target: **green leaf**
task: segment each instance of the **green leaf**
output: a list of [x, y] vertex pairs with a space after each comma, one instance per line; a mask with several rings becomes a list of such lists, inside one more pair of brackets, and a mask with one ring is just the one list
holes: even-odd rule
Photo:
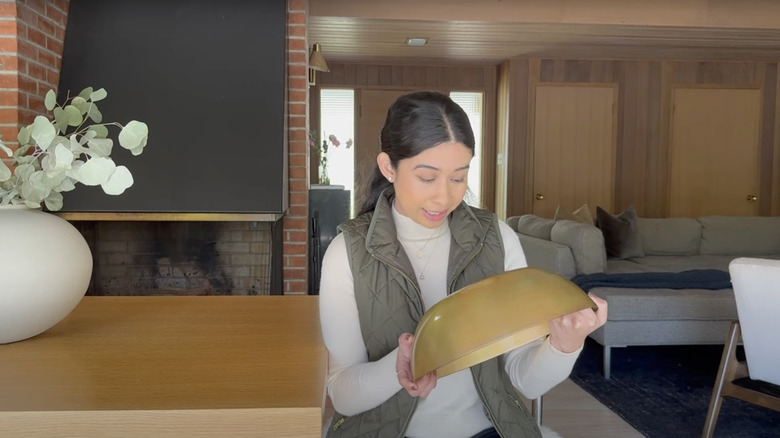
[[51, 188], [47, 187], [43, 182], [44, 174], [42, 171], [37, 171], [32, 173], [27, 181], [21, 185], [21, 193], [26, 203], [40, 204], [49, 194], [51, 192]]
[[13, 156], [13, 152], [9, 147], [5, 146], [5, 144], [0, 141], [0, 150], [4, 151], [8, 156], [8, 157], [12, 157]]
[[59, 123], [67, 123], [68, 116], [63, 107], [58, 107], [54, 108], [53, 112], [54, 118], [54, 122]]
[[78, 108], [79, 112], [82, 116], [87, 113], [87, 107], [88, 105], [87, 100], [80, 96], [76, 96], [69, 103], [77, 108]]
[[34, 121], [32, 128], [31, 137], [44, 152], [49, 146], [56, 135], [57, 130], [47, 118], [43, 116], [37, 116]]
[[120, 145], [124, 148], [130, 150], [140, 149], [142, 151], [148, 140], [148, 127], [145, 123], [133, 120], [123, 127], [120, 132], [118, 138]]
[[29, 155], [23, 155], [25, 156], [21, 156], [16, 159], [17, 165], [34, 165], [35, 161], [37, 161], [36, 157]]
[[100, 112], [95, 104], [91, 104], [93, 105], [90, 105], [88, 111], [88, 115], [91, 120], [96, 123], [101, 123], [102, 121], [102, 113]]
[[51, 189], [56, 189], [67, 177], [66, 172], [61, 172], [50, 175], [44, 173], [44, 176], [42, 180], [42, 184]]
[[51, 89], [46, 93], [45, 100], [45, 106], [48, 111], [51, 111], [55, 107], [57, 103], [56, 100], [56, 93]]
[[113, 140], [109, 139], [96, 139], [88, 140], [88, 145], [90, 149], [86, 152], [94, 157], [108, 157], [112, 154]]
[[96, 186], [106, 183], [111, 175], [115, 171], [116, 166], [112, 160], [107, 158], [98, 157], [87, 160], [85, 164], [79, 169], [77, 180], [83, 184], [89, 186]]
[[47, 209], [51, 211], [56, 211], [60, 210], [63, 206], [63, 197], [60, 192], [52, 191], [49, 196], [44, 199], [44, 203]]
[[15, 175], [19, 178], [26, 181], [30, 178], [30, 176], [35, 170], [34, 166], [30, 164], [26, 163], [18, 166], [15, 171]]
[[54, 150], [55, 161], [53, 170], [69, 170], [75, 158], [73, 153], [66, 146], [62, 145], [57, 145]]
[[112, 174], [107, 182], [101, 185], [102, 188], [106, 194], [113, 195], [120, 195], [128, 188], [133, 185], [134, 181], [131, 172], [124, 166], [118, 166]]
[[61, 136], [55, 136], [55, 137], [52, 141], [49, 147], [50, 149], [55, 147], [58, 145], [64, 145], [66, 146], [70, 145], [70, 141], [67, 137]]
[[30, 156], [26, 154], [31, 148], [32, 150], [32, 146], [28, 144], [21, 147], [14, 152], [14, 160], [18, 162], [25, 157]]
[[60, 132], [64, 134], [66, 129], [67, 129], [69, 116], [64, 109], [60, 107], [56, 107], [53, 112], [54, 116], [54, 120], [52, 123], [55, 128], [57, 132]]
[[93, 91], [93, 87], [86, 87], [79, 93], [78, 97], [80, 97], [84, 99], [88, 99], [92, 93]]
[[93, 138], [107, 138], [109, 134], [108, 128], [104, 125], [92, 125], [87, 132], [88, 135], [90, 132], [94, 132], [95, 134]]
[[12, 174], [11, 170], [7, 166], [2, 159], [1, 161], [0, 159], [0, 182], [9, 180], [11, 178]]
[[90, 94], [90, 99], [92, 102], [96, 102], [102, 100], [107, 96], [107, 92], [104, 88], [100, 88], [100, 89], [95, 91]]
[[71, 126], [78, 126], [82, 123], [83, 119], [82, 114], [76, 106], [72, 105], [67, 105], [64, 110], [66, 116], [67, 124]]
[[18, 134], [17, 138], [19, 142], [20, 146], [26, 145], [29, 143], [30, 139], [30, 132], [29, 128], [25, 126], [21, 128]]
[[66, 192], [74, 190], [75, 188], [74, 180], [70, 177], [66, 177], [61, 183], [59, 188], [54, 190], [65, 192]]
[[74, 157], [78, 157], [82, 154], [87, 153], [87, 149], [82, 144], [86, 144], [86, 140], [83, 136], [79, 139], [75, 134], [69, 138], [69, 143], [64, 145], [73, 153]]
[[85, 164], [84, 161], [76, 159], [71, 165], [71, 169], [67, 172], [69, 178], [71, 178], [76, 182], [80, 181], [80, 177], [79, 175], [81, 167]]
[[49, 154], [45, 154], [41, 160], [41, 165], [42, 169], [46, 172], [50, 172], [54, 170], [55, 164], [55, 159]]
[[7, 204], [12, 203], [12, 200], [17, 196], [18, 192], [17, 190], [13, 189], [3, 194], [3, 190], [0, 190], [0, 197], [2, 197], [2, 201], [0, 201], [0, 206], [5, 205], [9, 205]]

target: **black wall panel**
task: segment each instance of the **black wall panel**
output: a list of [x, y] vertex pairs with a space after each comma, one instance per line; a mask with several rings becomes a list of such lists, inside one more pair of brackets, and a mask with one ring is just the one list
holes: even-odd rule
[[[63, 211], [84, 212], [283, 213], [288, 205], [287, 182], [286, 27], [286, 0], [71, 0], [59, 87], [60, 103], [66, 92], [78, 93], [86, 86], [106, 89], [109, 96], [98, 104], [106, 122], [126, 123], [134, 118], [147, 123], [150, 131], [149, 143], [142, 155], [134, 157], [115, 142], [113, 160], [130, 168], [135, 184], [120, 196], [105, 195], [99, 187], [78, 186], [76, 190], [65, 194]], [[115, 140], [118, 130], [109, 128]]]

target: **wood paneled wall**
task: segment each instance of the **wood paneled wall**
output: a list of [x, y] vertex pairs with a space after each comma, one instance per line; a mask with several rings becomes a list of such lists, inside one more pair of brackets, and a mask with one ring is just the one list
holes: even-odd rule
[[642, 217], [668, 217], [670, 180], [669, 143], [670, 101], [672, 88], [681, 85], [704, 85], [754, 87], [763, 91], [763, 107], [761, 135], [760, 215], [780, 215], [780, 116], [775, 108], [780, 95], [777, 63], [753, 62], [700, 62], [696, 61], [512, 59], [502, 65], [501, 73], [509, 75], [511, 90], [507, 107], [512, 121], [508, 131], [507, 216], [529, 213], [532, 207], [532, 142], [529, 134], [534, 112], [532, 95], [535, 84], [546, 82], [566, 83], [615, 83], [619, 86], [618, 135], [616, 158], [615, 208], [619, 211], [633, 204]]
[[319, 88], [345, 87], [357, 89], [401, 89], [438, 91], [446, 93], [452, 91], [482, 91], [484, 95], [484, 113], [485, 125], [483, 129], [482, 185], [483, 189], [482, 198], [486, 208], [493, 210], [495, 197], [496, 118], [495, 114], [496, 104], [496, 66], [490, 65], [400, 65], [378, 64], [338, 63], [329, 63], [330, 73], [317, 72], [317, 83], [310, 93], [311, 125], [314, 129], [319, 129]]

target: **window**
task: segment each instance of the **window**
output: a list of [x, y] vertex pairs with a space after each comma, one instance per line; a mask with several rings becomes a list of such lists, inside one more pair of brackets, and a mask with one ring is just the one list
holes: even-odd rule
[[451, 99], [463, 108], [468, 116], [475, 138], [475, 153], [471, 163], [468, 175], [469, 189], [466, 196], [466, 202], [470, 205], [478, 207], [482, 207], [481, 193], [481, 169], [482, 147], [483, 103], [483, 92], [463, 92], [459, 91], [449, 93]]
[[[354, 89], [321, 89], [320, 94], [320, 117], [321, 129], [318, 136], [321, 147], [323, 141], [328, 141], [328, 146], [326, 156], [326, 171], [330, 184], [341, 185], [350, 192], [351, 200], [350, 205], [354, 205], [354, 148], [352, 148], [355, 128], [354, 123]], [[337, 139], [340, 144], [336, 147], [331, 139]], [[319, 174], [323, 176], [323, 168]]]

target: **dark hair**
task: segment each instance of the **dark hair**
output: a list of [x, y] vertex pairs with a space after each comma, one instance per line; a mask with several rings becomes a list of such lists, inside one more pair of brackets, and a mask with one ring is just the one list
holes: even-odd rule
[[[390, 107], [380, 137], [381, 151], [387, 153], [394, 167], [397, 167], [399, 161], [408, 158], [413, 157], [426, 150], [445, 142], [459, 142], [470, 148], [473, 157], [475, 146], [475, 138], [468, 117], [461, 107], [444, 94], [433, 92], [416, 92], [399, 97]], [[374, 170], [365, 203], [361, 209], [360, 215], [373, 210], [382, 191], [392, 184], [383, 176], [377, 164]]]

